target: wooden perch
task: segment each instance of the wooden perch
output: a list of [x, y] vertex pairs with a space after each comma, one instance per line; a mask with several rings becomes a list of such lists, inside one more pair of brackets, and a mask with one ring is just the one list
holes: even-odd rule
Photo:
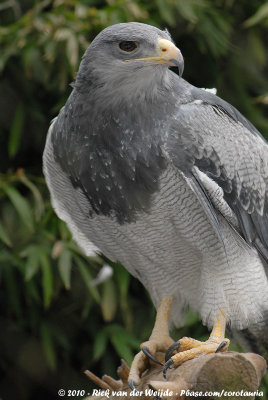
[[[215, 399], [220, 397], [212, 394], [205, 396], [205, 392], [213, 392], [222, 393], [222, 398], [227, 399], [245, 400], [254, 399], [255, 395], [242, 396], [237, 393], [232, 395], [226, 392], [257, 392], [260, 382], [266, 371], [267, 365], [263, 357], [256, 354], [250, 353], [227, 352], [225, 353], [209, 354], [183, 363], [180, 367], [167, 370], [167, 382], [163, 379], [161, 366], [155, 364], [151, 362], [148, 369], [143, 374], [141, 383], [137, 389], [139, 393], [137, 396], [130, 394], [131, 390], [127, 384], [129, 369], [123, 359], [121, 365], [117, 371], [119, 378], [117, 381], [105, 375], [101, 379], [97, 377], [89, 371], [85, 371], [86, 375], [95, 383], [102, 388], [96, 393], [84, 400], [116, 400], [122, 400], [133, 399], [138, 400], [161, 399], [165, 400], [190, 399]], [[102, 394], [102, 390], [109, 390], [109, 397], [107, 397], [107, 392]], [[197, 398], [193, 392], [200, 392]], [[159, 353], [159, 359], [163, 355]], [[117, 395], [112, 393], [117, 391]], [[158, 392], [153, 394], [154, 391]]]

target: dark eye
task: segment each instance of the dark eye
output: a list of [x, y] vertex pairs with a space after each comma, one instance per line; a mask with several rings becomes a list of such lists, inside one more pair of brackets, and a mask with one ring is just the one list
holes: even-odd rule
[[138, 44], [136, 42], [132, 41], [123, 41], [119, 43], [119, 45], [120, 49], [126, 52], [131, 52], [135, 50], [138, 46]]

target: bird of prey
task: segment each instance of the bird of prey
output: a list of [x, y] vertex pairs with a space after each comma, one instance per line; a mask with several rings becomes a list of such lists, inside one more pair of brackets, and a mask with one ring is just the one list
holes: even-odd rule
[[[156, 322], [150, 339], [141, 345], [141, 350], [135, 357], [130, 370], [129, 383], [138, 385], [148, 357], [156, 360], [156, 351], [166, 351], [167, 357], [163, 370], [165, 375], [167, 370], [201, 354], [227, 350], [230, 341], [225, 336], [225, 324], [236, 330], [259, 351], [268, 350], [268, 218], [268, 145], [256, 128], [232, 106], [212, 93], [195, 87], [182, 78], [183, 58], [167, 31], [141, 23], [132, 22], [113, 25], [103, 30], [92, 42], [83, 56], [71, 95], [49, 129], [43, 158], [45, 175], [55, 211], [68, 225], [76, 241], [88, 255], [97, 249], [114, 261], [120, 261], [134, 277], [138, 278], [148, 291], [157, 310]], [[203, 343], [191, 338], [183, 338], [174, 343], [169, 334], [169, 323], [182, 324], [185, 307], [198, 311], [203, 323], [212, 329], [209, 339]], [[170, 66], [178, 67], [179, 75], [170, 70]]]

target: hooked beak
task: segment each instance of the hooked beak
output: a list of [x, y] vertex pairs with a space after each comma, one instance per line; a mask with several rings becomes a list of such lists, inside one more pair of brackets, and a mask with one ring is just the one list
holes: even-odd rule
[[169, 66], [174, 66], [178, 67], [179, 72], [179, 76], [183, 76], [182, 75], [184, 68], [184, 62], [183, 57], [180, 51], [171, 41], [164, 39], [160, 38], [159, 40], [158, 38], [158, 56], [147, 57], [143, 58], [125, 60], [126, 62], [135, 61], [147, 61], [152, 63], [153, 64], [165, 64]]

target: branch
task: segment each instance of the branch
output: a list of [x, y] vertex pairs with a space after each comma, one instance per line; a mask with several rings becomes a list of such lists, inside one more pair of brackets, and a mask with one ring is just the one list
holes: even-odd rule
[[[107, 400], [107, 395], [101, 390], [109, 390], [109, 400], [125, 400], [129, 398], [134, 400], [165, 399], [173, 400], [180, 399], [188, 399], [192, 398], [189, 392], [233, 392], [257, 392], [260, 382], [266, 371], [267, 365], [263, 357], [259, 355], [250, 353], [226, 352], [206, 355], [187, 361], [177, 368], [168, 370], [167, 375], [167, 382], [163, 379], [161, 366], [155, 364], [151, 362], [148, 368], [142, 376], [141, 383], [137, 389], [139, 392], [143, 391], [143, 396], [140, 392], [138, 396], [130, 395], [130, 390], [127, 384], [129, 369], [123, 360], [117, 372], [120, 379], [116, 381], [112, 378], [105, 375], [101, 379], [97, 377], [89, 371], [85, 371], [86, 375], [95, 383], [102, 388], [86, 399], [84, 400]], [[250, 395], [242, 398], [250, 399], [254, 399], [256, 395]], [[226, 396], [226, 394], [222, 397], [228, 399], [241, 397]], [[113, 391], [117, 392], [117, 395], [113, 395]], [[204, 399], [202, 395], [197, 398]], [[153, 394], [153, 390], [159, 392]], [[159, 352], [159, 359], [162, 354]]]

